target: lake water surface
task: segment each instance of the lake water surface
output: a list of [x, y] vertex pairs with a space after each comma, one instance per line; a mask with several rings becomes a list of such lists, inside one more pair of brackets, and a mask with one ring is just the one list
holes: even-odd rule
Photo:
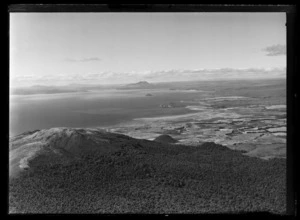
[[[167, 89], [158, 89], [154, 90], [105, 90], [76, 93], [46, 94], [30, 95], [10, 95], [10, 136], [14, 136], [21, 133], [32, 130], [49, 128], [54, 127], [103, 127], [117, 124], [122, 122], [129, 121], [135, 118], [180, 114], [192, 112], [193, 111], [183, 107], [173, 108], [159, 108], [161, 104], [172, 102], [186, 101], [206, 96], [206, 93], [202, 91], [171, 91]], [[149, 92], [153, 96], [146, 96]]]

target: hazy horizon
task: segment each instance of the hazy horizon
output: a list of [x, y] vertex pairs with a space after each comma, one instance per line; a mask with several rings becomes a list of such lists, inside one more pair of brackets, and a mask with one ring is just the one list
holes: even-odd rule
[[[193, 80], [191, 79], [187, 80], [167, 81], [160, 81], [142, 80], [144, 79], [138, 80], [134, 80], [130, 82], [125, 83], [121, 83], [119, 82], [115, 83], [111, 82], [110, 84], [99, 84], [98, 82], [80, 83], [81, 82], [75, 83], [69, 83], [52, 85], [46, 84], [33, 84], [20, 86], [10, 87], [12, 89], [25, 88], [29, 88], [38, 87], [45, 88], [50, 87], [48, 88], [53, 88], [57, 87], [58, 88], [66, 86], [75, 86], [92, 87], [97, 86], [105, 88], [112, 86], [112, 88], [116, 88], [120, 86], [124, 86], [134, 84], [136, 84], [140, 82], [146, 82], [154, 85], [159, 84], [170, 84], [175, 83], [206, 82], [216, 82], [221, 81], [219, 82], [232, 81], [247, 81], [268, 80], [285, 80], [286, 78], [286, 74], [284, 71], [284, 74], [279, 75], [279, 74], [276, 76], [272, 75], [268, 77], [269, 76], [263, 76], [260, 78], [255, 78], [251, 77], [247, 78], [243, 77], [235, 78], [226, 78], [208, 79], [210, 78], [204, 79]], [[13, 95], [15, 94], [10, 94]]]

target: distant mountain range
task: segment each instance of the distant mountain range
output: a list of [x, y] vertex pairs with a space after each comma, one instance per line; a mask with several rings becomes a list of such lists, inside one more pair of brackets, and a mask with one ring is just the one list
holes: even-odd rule
[[16, 88], [12, 88], [11, 91], [11, 95], [25, 95], [44, 94], [48, 94], [65, 93], [82, 92], [87, 91], [83, 89], [69, 88], [68, 88], [61, 86], [49, 86], [37, 85], [33, 85], [35, 86], [28, 87]]
[[109, 89], [107, 88], [114, 89], [147, 89], [156, 88], [155, 85], [149, 83], [145, 81], [139, 81], [141, 82], [124, 85], [92, 85], [76, 84], [72, 84], [65, 86], [52, 86], [36, 85], [29, 87], [25, 87], [11, 88], [11, 92], [10, 90], [11, 95], [24, 95], [43, 94], [48, 94], [65, 93], [82, 92], [86, 92], [90, 90], [94, 90]]

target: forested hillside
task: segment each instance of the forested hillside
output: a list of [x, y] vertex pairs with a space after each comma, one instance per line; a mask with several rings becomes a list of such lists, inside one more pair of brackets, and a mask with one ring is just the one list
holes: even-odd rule
[[31, 160], [31, 168], [23, 172], [19, 176], [10, 179], [9, 188], [9, 199], [10, 213], [226, 213], [268, 211], [266, 212], [285, 214], [285, 199], [286, 195], [285, 182], [286, 159], [276, 159], [266, 160], [245, 156], [241, 153], [213, 143], [206, 143], [200, 146], [188, 146], [160, 143], [152, 141], [129, 139], [115, 140], [114, 151], [91, 153], [85, 153], [68, 163], [51, 165], [46, 163], [34, 164], [35, 160]]

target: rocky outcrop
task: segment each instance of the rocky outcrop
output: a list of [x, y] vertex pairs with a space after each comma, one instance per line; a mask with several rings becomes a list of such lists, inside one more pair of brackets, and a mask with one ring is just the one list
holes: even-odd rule
[[170, 102], [171, 103], [160, 104], [159, 107], [162, 108], [173, 108], [184, 107], [186, 106], [180, 103]]

